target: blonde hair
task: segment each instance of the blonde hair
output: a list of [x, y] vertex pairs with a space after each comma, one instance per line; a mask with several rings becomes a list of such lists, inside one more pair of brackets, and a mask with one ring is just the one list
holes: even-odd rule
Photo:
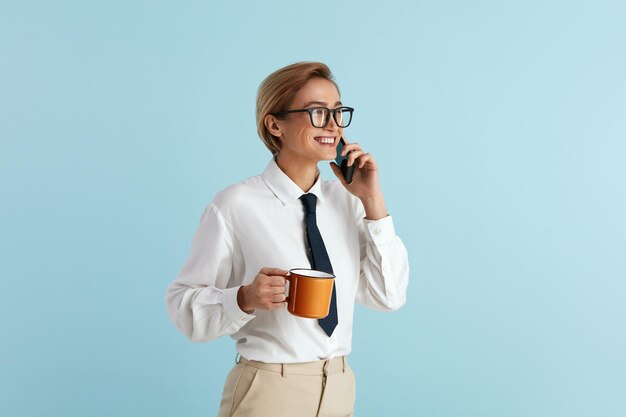
[[327, 65], [317, 62], [298, 62], [285, 67], [278, 70], [269, 75], [260, 85], [258, 90], [256, 104], [256, 115], [257, 131], [261, 139], [273, 155], [278, 154], [280, 147], [280, 142], [278, 138], [272, 135], [265, 125], [265, 116], [285, 110], [286, 110], [293, 100], [298, 91], [311, 79], [316, 78], [322, 78], [331, 81], [335, 86], [339, 93], [339, 89], [330, 70]]

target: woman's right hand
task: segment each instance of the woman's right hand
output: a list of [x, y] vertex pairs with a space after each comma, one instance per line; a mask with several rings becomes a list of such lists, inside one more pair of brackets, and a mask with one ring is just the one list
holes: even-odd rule
[[251, 284], [240, 287], [237, 296], [237, 301], [241, 310], [249, 314], [253, 313], [255, 309], [270, 310], [281, 308], [286, 300], [285, 291], [285, 277], [288, 273], [288, 271], [276, 268], [265, 267], [261, 269], [254, 279]]

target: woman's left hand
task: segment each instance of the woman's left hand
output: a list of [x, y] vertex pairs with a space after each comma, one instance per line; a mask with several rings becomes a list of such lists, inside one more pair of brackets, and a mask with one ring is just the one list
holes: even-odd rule
[[334, 173], [348, 191], [361, 200], [364, 206], [367, 218], [375, 220], [387, 216], [382, 192], [380, 188], [378, 173], [378, 166], [372, 155], [363, 151], [358, 143], [347, 143], [342, 150], [342, 156], [348, 154], [348, 166], [356, 164], [352, 183], [348, 185], [338, 165], [334, 162], [329, 163]]

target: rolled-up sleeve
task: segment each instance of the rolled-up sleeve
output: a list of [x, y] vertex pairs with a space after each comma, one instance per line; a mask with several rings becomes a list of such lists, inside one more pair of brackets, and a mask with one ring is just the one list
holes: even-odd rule
[[212, 202], [203, 213], [199, 225], [192, 242], [189, 257], [177, 277], [166, 289], [166, 303], [169, 315], [176, 328], [193, 341], [200, 342], [235, 333], [256, 316], [247, 314], [240, 309], [237, 302], [237, 293], [240, 286], [227, 288], [236, 267], [235, 262], [233, 235], [228, 225], [217, 207]]
[[405, 304], [409, 277], [408, 255], [404, 244], [396, 234], [391, 215], [379, 220], [369, 220], [363, 217], [360, 218], [359, 235], [361, 263], [359, 285], [356, 298], [357, 302], [371, 308], [386, 311], [397, 310]]

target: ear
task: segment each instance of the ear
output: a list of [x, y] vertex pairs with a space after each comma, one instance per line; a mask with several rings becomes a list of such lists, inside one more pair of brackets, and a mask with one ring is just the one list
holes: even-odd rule
[[267, 115], [264, 120], [264, 123], [269, 132], [274, 136], [278, 138], [280, 138], [283, 132], [282, 131], [279, 121], [275, 116], [271, 115]]

